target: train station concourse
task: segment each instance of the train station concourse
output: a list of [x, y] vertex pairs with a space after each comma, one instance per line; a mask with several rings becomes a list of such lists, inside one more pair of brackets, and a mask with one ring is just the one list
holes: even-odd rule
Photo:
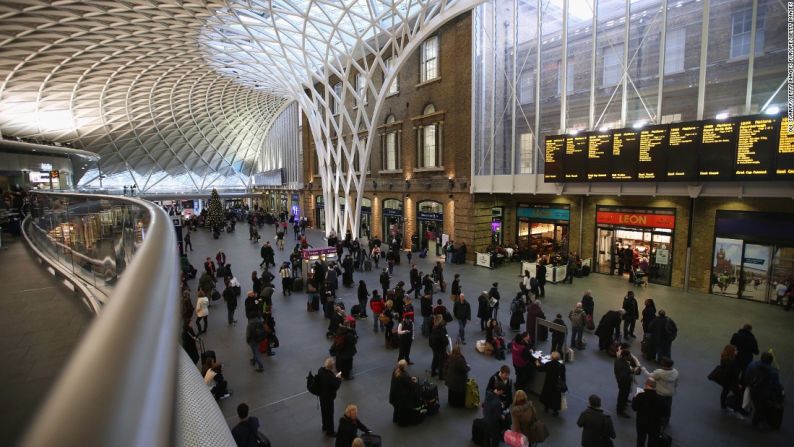
[[0, 386], [0, 444], [12, 446], [459, 446], [784, 446], [794, 433], [789, 389], [794, 386], [794, 114], [791, 72], [794, 6], [778, 0], [16, 0], [0, 3], [0, 283], [0, 352], [6, 360], [6, 379]]

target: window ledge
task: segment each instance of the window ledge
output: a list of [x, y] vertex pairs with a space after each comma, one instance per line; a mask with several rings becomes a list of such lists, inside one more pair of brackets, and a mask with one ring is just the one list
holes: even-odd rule
[[442, 78], [443, 77], [439, 76], [437, 77], [427, 81], [421, 82], [415, 85], [415, 88], [419, 88], [424, 86], [438, 82], [440, 82]]
[[385, 97], [386, 98], [390, 98], [399, 95], [399, 90], [396, 92], [387, 94]]
[[437, 166], [439, 167], [424, 167], [414, 168], [413, 172], [432, 172], [443, 171], [446, 169], [442, 166]]
[[377, 172], [380, 174], [399, 174], [403, 172], [403, 170], [401, 169], [397, 169], [393, 170], [381, 170]]

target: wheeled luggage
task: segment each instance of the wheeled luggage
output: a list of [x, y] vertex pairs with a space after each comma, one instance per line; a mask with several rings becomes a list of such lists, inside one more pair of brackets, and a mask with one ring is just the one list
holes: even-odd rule
[[372, 261], [368, 259], [364, 261], [364, 271], [368, 272], [372, 270]]
[[475, 379], [469, 378], [466, 385], [465, 396], [465, 407], [471, 409], [478, 408], [480, 404], [479, 387]]
[[293, 278], [292, 281], [292, 291], [295, 292], [302, 292], [303, 290], [303, 279], [299, 277], [297, 278]]
[[363, 433], [359, 436], [364, 443], [365, 447], [381, 447], [382, 443], [381, 436], [370, 432], [368, 433]]
[[206, 363], [209, 358], [213, 363], [217, 361], [216, 354], [214, 350], [206, 350], [204, 342], [200, 337], [197, 337], [199, 346], [200, 353], [201, 365], [207, 364]]
[[473, 420], [472, 427], [472, 440], [476, 446], [488, 446], [488, 436], [487, 424], [484, 418], [477, 418]]
[[438, 389], [437, 385], [427, 378], [420, 386], [420, 395], [421, 403], [427, 411], [427, 414], [437, 414], [440, 408]]

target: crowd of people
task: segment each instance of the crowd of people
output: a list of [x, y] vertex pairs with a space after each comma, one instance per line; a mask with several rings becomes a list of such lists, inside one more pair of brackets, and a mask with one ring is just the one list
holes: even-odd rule
[[[407, 426], [421, 423], [427, 414], [439, 410], [436, 380], [446, 385], [448, 406], [466, 408], [481, 408], [483, 417], [474, 422], [482, 445], [492, 446], [541, 443], [551, 435], [528, 394], [537, 393], [544, 412], [554, 417], [567, 408], [566, 362], [578, 351], [588, 349], [583, 335], [591, 331], [597, 337], [599, 350], [612, 357], [616, 389], [616, 416], [636, 419], [637, 445], [658, 446], [673, 415], [673, 402], [680, 375], [672, 358], [672, 345], [679, 331], [674, 320], [647, 298], [641, 311], [633, 291], [627, 293], [620, 308], [607, 309], [596, 319], [594, 293], [588, 290], [567, 314], [556, 313], [547, 318], [543, 311], [544, 274], [524, 272], [508, 311], [513, 337], [506, 334], [499, 322], [501, 295], [497, 281], [477, 296], [475, 313], [464, 292], [464, 278], [453, 273], [448, 295], [443, 262], [436, 262], [426, 273], [403, 252], [397, 240], [381, 241], [377, 236], [362, 244], [348, 233], [341, 239], [331, 232], [327, 245], [337, 248], [339, 262], [314, 262], [306, 273], [307, 311], [322, 311], [328, 323], [329, 356], [306, 387], [320, 398], [321, 430], [340, 447], [356, 446], [376, 437], [359, 419], [357, 406], [350, 404], [338, 421], [333, 417], [336, 394], [345, 381], [353, 380], [360, 324], [371, 318], [373, 333], [383, 331], [385, 348], [397, 350], [396, 363], [391, 375], [389, 398], [395, 425]], [[778, 416], [782, 414], [783, 391], [771, 352], [760, 353], [749, 324], [732, 336], [710, 378], [721, 386], [720, 404], [725, 411], [740, 419], [752, 413], [752, 425], [779, 428]], [[214, 352], [200, 349], [201, 335], [208, 332], [207, 318], [211, 302], [224, 298], [229, 326], [236, 324], [236, 307], [243, 290], [222, 250], [206, 258], [193, 303], [189, 277], [183, 267], [182, 344], [194, 362], [199, 364], [212, 394], [221, 401], [233, 393], [223, 377], [223, 368]], [[274, 279], [281, 279], [282, 294], [292, 294], [294, 280], [302, 277], [302, 250], [309, 248], [305, 230], [296, 219], [295, 245], [286, 261], [267, 240], [261, 247], [261, 270], [251, 272], [252, 288], [245, 293], [246, 342], [251, 352], [250, 363], [256, 372], [264, 371], [261, 354], [272, 356], [279, 345], [273, 311]], [[513, 366], [501, 365], [489, 380], [481, 403], [478, 384], [469, 375], [471, 367], [462, 349], [473, 332], [466, 327], [473, 317], [479, 319], [484, 353], [500, 360], [509, 358]], [[611, 418], [601, 407], [601, 396], [593, 394], [576, 424], [582, 428], [581, 446], [600, 446], [617, 436]], [[239, 422], [232, 431], [240, 446], [254, 445], [260, 437], [258, 420], [250, 416], [247, 405], [238, 406]], [[433, 353], [429, 377], [421, 380], [410, 373], [412, 345], [423, 337]], [[339, 293], [340, 283], [355, 290], [356, 304], [348, 310]], [[374, 287], [355, 276], [375, 265], [380, 287]], [[543, 358], [535, 348], [551, 335], [552, 350]], [[398, 279], [401, 257], [408, 257], [407, 282]], [[543, 373], [542, 389], [532, 389], [533, 375]], [[633, 351], [634, 338], [640, 339], [638, 356]], [[288, 217], [275, 223], [277, 235]], [[384, 268], [377, 266], [384, 257], [387, 261]]]

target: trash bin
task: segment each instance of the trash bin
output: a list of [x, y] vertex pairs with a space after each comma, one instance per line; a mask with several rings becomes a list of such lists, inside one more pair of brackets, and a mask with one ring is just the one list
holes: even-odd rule
[[419, 238], [417, 234], [413, 234], [411, 237], [411, 250], [412, 252], [416, 252], [420, 251], [419, 244]]

